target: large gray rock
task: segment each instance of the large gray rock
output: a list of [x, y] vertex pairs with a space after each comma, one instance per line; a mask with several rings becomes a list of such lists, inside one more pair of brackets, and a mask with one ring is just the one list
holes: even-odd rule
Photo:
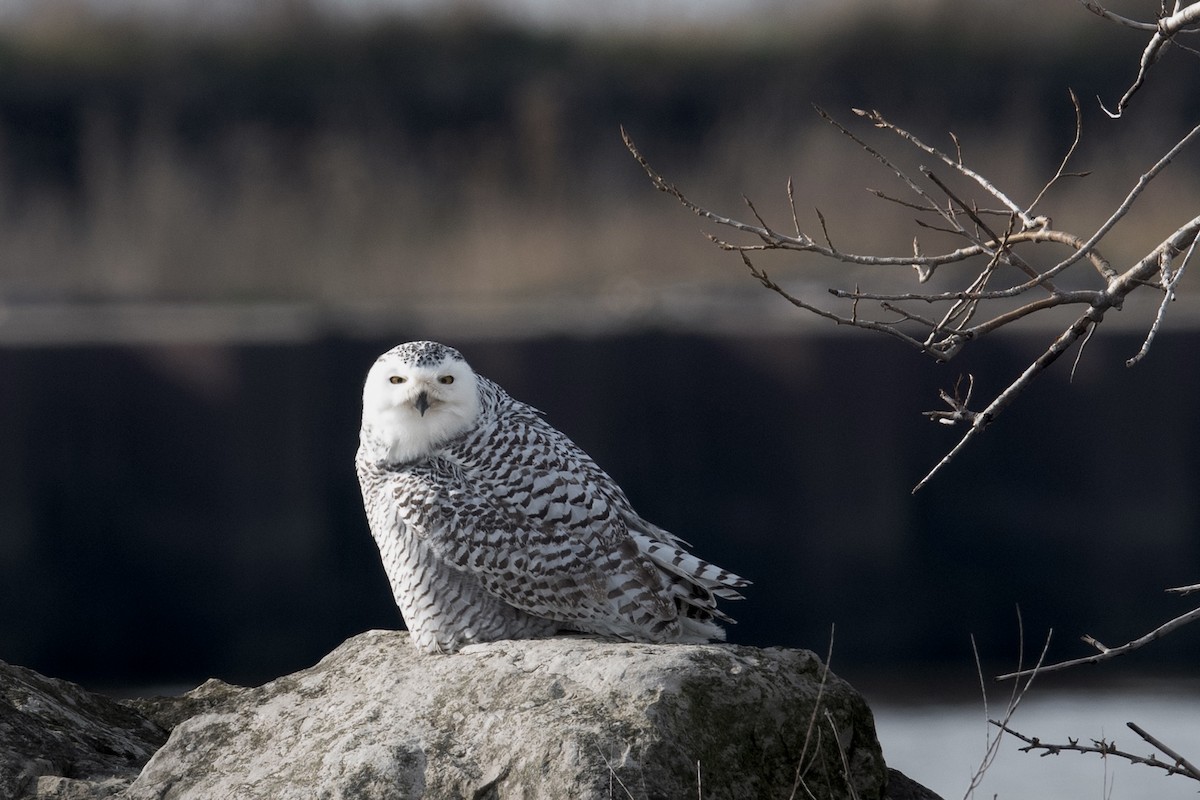
[[[806, 651], [710, 645], [645, 645], [567, 638], [474, 645], [453, 656], [423, 656], [414, 651], [404, 633], [373, 631], [349, 640], [314, 667], [255, 688], [239, 689], [211, 681], [180, 702], [207, 704], [208, 709], [181, 722], [122, 797], [131, 800], [235, 798], [351, 798], [363, 800], [413, 798], [690, 798], [790, 797], [813, 797], [849, 798], [851, 784], [861, 800], [883, 797], [887, 775], [866, 701]], [[173, 712], [169, 701], [142, 710], [166, 720]]]
[[322, 798], [352, 800], [383, 798], [641, 798], [850, 797], [897, 800], [938, 800], [935, 795], [884, 766], [869, 710], [861, 697], [806, 651], [707, 645], [642, 645], [573, 638], [476, 644], [451, 657], [420, 656], [403, 633], [374, 631], [352, 638], [315, 666], [259, 687], [246, 689], [211, 680], [183, 696], [117, 702], [0, 661], [0, 797], [4, 800], [176, 800], [222, 798]]
[[127, 787], [153, 753], [167, 740], [167, 731], [131, 709], [105, 697], [87, 692], [75, 684], [43, 676], [35, 672], [0, 661], [0, 798], [38, 798], [42, 800], [90, 800], [110, 797]]

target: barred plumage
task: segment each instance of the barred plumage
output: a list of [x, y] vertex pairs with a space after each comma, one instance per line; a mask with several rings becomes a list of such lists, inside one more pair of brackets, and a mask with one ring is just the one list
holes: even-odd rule
[[685, 551], [686, 542], [637, 516], [621, 489], [592, 459], [530, 406], [515, 400], [496, 384], [474, 373], [458, 351], [434, 342], [409, 342], [382, 354], [369, 371], [364, 390], [363, 424], [356, 465], [369, 522], [397, 603], [417, 647], [428, 652], [453, 652], [469, 642], [548, 636], [560, 631], [575, 631], [649, 642], [701, 642], [725, 637], [718, 621], [733, 622], [716, 607], [716, 598], [738, 599], [747, 581]]

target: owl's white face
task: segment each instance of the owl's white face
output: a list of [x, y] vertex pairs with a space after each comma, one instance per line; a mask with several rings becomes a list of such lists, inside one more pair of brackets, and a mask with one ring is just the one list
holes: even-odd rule
[[386, 451], [381, 457], [390, 462], [403, 462], [422, 457], [446, 441], [473, 427], [480, 409], [476, 374], [455, 350], [432, 343], [415, 343], [428, 346], [414, 357], [411, 344], [396, 348], [380, 357], [370, 369], [365, 383], [363, 401], [363, 431], [382, 444]]

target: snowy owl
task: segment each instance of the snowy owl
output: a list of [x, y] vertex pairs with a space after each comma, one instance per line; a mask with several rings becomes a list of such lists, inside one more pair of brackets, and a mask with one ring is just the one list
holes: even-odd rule
[[684, 541], [639, 517], [615, 482], [571, 440], [546, 422], [537, 410], [513, 398], [493, 382], [475, 373], [458, 351], [436, 342], [420, 341], [399, 345], [380, 356], [369, 370], [363, 394], [363, 417], [356, 466], [369, 524], [398, 605], [416, 647], [425, 652], [452, 653], [468, 643], [548, 636], [564, 630], [646, 642], [703, 642], [725, 636], [717, 621], [733, 622], [716, 607], [716, 598], [738, 599], [747, 581], [686, 552]]

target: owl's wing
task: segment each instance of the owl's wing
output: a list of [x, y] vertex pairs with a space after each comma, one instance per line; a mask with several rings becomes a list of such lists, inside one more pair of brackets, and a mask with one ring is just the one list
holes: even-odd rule
[[599, 541], [610, 546], [633, 540], [632, 558], [656, 573], [653, 584], [659, 597], [670, 596], [684, 614], [734, 622], [717, 608], [714, 598], [741, 599], [738, 589], [749, 585], [749, 581], [687, 552], [688, 542], [640, 517], [616, 482], [570, 439], [548, 423], [538, 410], [508, 397], [501, 405], [497, 423], [484, 451], [493, 454], [492, 459], [464, 464], [465, 477], [477, 486], [486, 486], [491, 494], [505, 499], [514, 512], [563, 532], [571, 541], [584, 546]]
[[477, 578], [487, 591], [528, 614], [578, 624], [582, 629], [626, 635], [670, 625], [677, 615], [661, 574], [640, 552], [614, 506], [601, 498], [577, 496], [585, 487], [562, 476], [551, 480], [540, 478], [508, 493], [497, 479], [482, 480], [464, 472], [459, 464], [437, 459], [408, 471], [402, 491], [401, 518], [446, 563]]
[[559, 526], [569, 534], [573, 531], [583, 538], [597, 537], [613, 543], [628, 536], [626, 525], [638, 518], [621, 488], [593, 459], [568, 437], [550, 425], [535, 408], [511, 399], [503, 409], [482, 450], [489, 455], [462, 465], [466, 478], [506, 501], [517, 513]]

